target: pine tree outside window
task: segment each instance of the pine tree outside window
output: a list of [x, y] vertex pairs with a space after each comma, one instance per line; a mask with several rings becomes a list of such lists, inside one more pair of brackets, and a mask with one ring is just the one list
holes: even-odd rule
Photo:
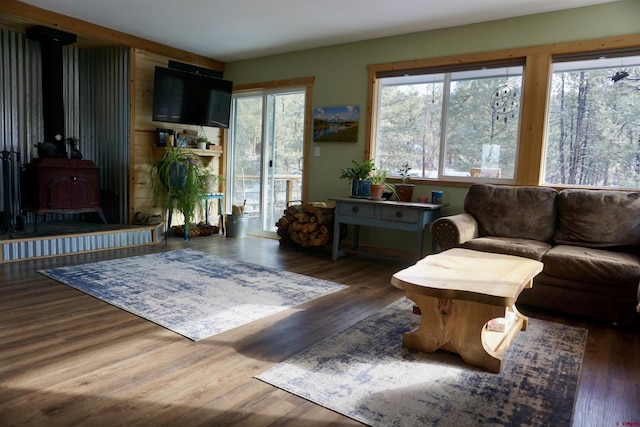
[[555, 185], [624, 188], [640, 188], [640, 55], [636, 54], [628, 57], [629, 53], [599, 53], [590, 57], [554, 57], [553, 72], [549, 101], [548, 122], [545, 149], [544, 184]]
[[516, 172], [523, 66], [519, 64], [503, 63], [494, 63], [439, 70], [419, 70], [401, 75], [380, 76], [378, 81], [375, 159], [377, 166], [386, 168], [392, 176], [397, 176], [401, 166], [408, 161], [411, 167], [410, 175], [415, 178], [478, 181], [514, 182]]

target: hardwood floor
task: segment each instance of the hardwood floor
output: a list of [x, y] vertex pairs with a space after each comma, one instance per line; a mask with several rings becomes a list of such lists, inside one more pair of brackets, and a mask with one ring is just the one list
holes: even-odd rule
[[[152, 246], [5, 264], [0, 268], [0, 426], [140, 425], [221, 426], [353, 426], [359, 423], [257, 380], [252, 377], [324, 338], [359, 321], [402, 296], [402, 292], [389, 284], [391, 274], [410, 264], [353, 256], [331, 263], [329, 252], [280, 248], [276, 240], [253, 238], [231, 239], [216, 236], [196, 238], [187, 243], [177, 238]], [[349, 288], [282, 313], [194, 343], [163, 328], [41, 275], [39, 269], [177, 249], [186, 247], [347, 284]], [[579, 319], [564, 318], [520, 307], [524, 313], [532, 316], [588, 328], [589, 335], [574, 415], [574, 426], [595, 426], [640, 425], [640, 334], [635, 331], [616, 330], [604, 325]]]

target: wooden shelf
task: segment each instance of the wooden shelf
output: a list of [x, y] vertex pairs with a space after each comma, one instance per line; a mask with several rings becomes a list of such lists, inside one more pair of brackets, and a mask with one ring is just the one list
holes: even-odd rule
[[[213, 146], [207, 150], [203, 150], [195, 148], [185, 148], [185, 150], [190, 150], [196, 155], [200, 157], [213, 157], [220, 156], [223, 151], [221, 146]], [[164, 151], [165, 147], [154, 146], [153, 149], [155, 153], [159, 152]]]
[[485, 349], [491, 355], [499, 359], [502, 359], [504, 354], [507, 350], [519, 332], [525, 328], [525, 319], [517, 317], [513, 322], [508, 329], [503, 332], [486, 330], [481, 331], [483, 344]]
[[202, 157], [210, 157], [219, 156], [222, 152], [222, 147], [217, 146], [213, 146], [213, 147], [206, 150], [203, 150], [194, 148], [190, 148], [191, 151], [195, 154]]

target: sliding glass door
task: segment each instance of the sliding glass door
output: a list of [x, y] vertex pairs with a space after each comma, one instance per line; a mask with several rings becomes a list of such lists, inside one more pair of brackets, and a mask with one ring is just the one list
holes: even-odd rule
[[[284, 90], [264, 90], [234, 94], [232, 102], [232, 113], [229, 137], [229, 150], [227, 180], [227, 203], [245, 206], [245, 212], [249, 218], [249, 233], [261, 235], [275, 235], [276, 224], [289, 202], [302, 199], [302, 181], [304, 160], [305, 111], [306, 93], [304, 89], [294, 89], [288, 88]], [[231, 211], [231, 206], [227, 206], [227, 211]]]

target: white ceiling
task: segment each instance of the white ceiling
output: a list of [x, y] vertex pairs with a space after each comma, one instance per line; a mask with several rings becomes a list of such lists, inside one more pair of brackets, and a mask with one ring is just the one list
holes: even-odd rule
[[460, 25], [611, 2], [616, 0], [318, 0], [314, 1], [306, 0], [21, 0], [26, 3], [153, 41], [225, 62], [273, 54]]

